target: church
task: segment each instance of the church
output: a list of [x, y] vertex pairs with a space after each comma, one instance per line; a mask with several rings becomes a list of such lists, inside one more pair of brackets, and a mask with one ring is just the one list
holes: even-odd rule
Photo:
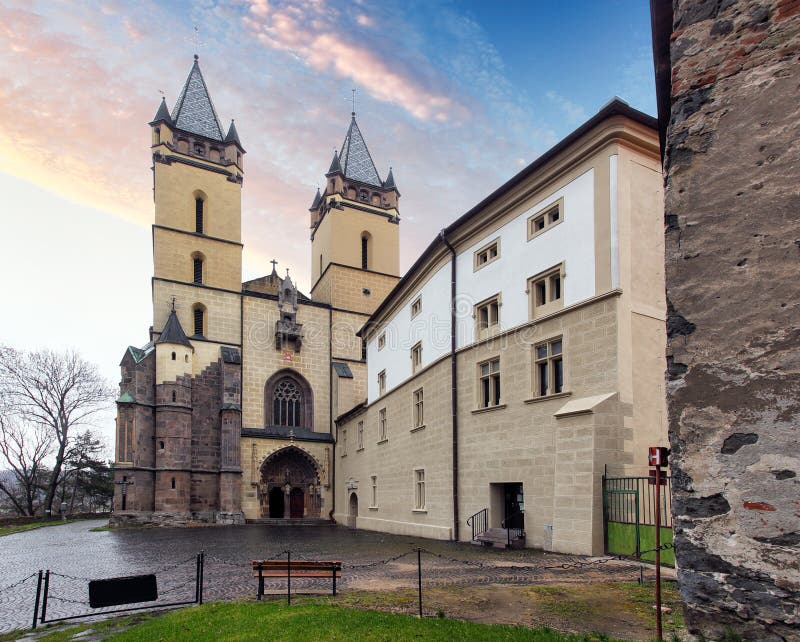
[[607, 466], [634, 471], [645, 446], [666, 443], [663, 391], [665, 329], [663, 199], [656, 121], [617, 99], [437, 235], [402, 279], [399, 266], [399, 192], [390, 168], [382, 179], [353, 115], [310, 208], [311, 292], [300, 293], [286, 270], [242, 283], [241, 197], [245, 150], [232, 120], [226, 131], [220, 122], [196, 58], [172, 111], [163, 100], [150, 124], [154, 199], [152, 300], [153, 322], [146, 345], [128, 348], [122, 357], [115, 465], [115, 523], [178, 524], [199, 521], [233, 524], [286, 520], [331, 521], [357, 528], [452, 540], [475, 539], [475, 526], [504, 528], [523, 545], [564, 552], [599, 553], [604, 545], [599, 477]]

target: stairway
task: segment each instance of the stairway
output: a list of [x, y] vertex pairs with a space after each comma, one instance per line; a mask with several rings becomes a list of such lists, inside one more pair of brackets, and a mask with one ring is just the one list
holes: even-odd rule
[[[495, 548], [503, 549], [508, 548], [508, 529], [502, 528], [491, 528], [476, 536], [472, 543], [476, 545], [485, 546], [491, 546]], [[525, 541], [524, 535], [517, 537], [512, 536], [511, 543], [511, 548], [523, 548]]]
[[279, 526], [327, 526], [334, 525], [334, 522], [323, 518], [306, 517], [304, 518], [265, 518], [247, 519], [245, 523], [249, 524]]

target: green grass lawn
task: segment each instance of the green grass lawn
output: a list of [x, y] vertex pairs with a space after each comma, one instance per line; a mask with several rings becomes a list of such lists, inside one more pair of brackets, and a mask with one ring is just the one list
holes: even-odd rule
[[[136, 618], [92, 624], [83, 624], [58, 630], [40, 638], [40, 642], [59, 642], [70, 640], [77, 633], [90, 629], [103, 634], [103, 639], [134, 642], [184, 641], [203, 642], [288, 641], [316, 642], [333, 640], [394, 642], [426, 640], [446, 642], [468, 640], [487, 642], [495, 640], [541, 642], [597, 642], [610, 640], [604, 636], [582, 635], [563, 635], [549, 629], [480, 624], [440, 618], [425, 618], [421, 620], [413, 616], [369, 611], [320, 603], [310, 603], [288, 606], [282, 603], [218, 602], [168, 612], [154, 617]], [[130, 627], [120, 631], [120, 624]]]
[[8, 535], [40, 528], [44, 527], [55, 526], [81, 521], [80, 519], [69, 519], [65, 521], [56, 519], [52, 519], [54, 520], [31, 522], [23, 524], [0, 526], [0, 536]]

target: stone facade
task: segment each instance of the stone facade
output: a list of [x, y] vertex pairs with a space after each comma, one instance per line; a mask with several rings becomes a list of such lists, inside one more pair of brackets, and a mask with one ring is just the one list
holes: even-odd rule
[[[499, 527], [524, 509], [524, 545], [565, 553], [603, 554], [602, 476], [607, 469], [621, 475], [643, 473], [648, 445], [666, 444], [663, 376], [666, 308], [663, 292], [662, 186], [655, 121], [614, 101], [585, 126], [444, 231], [454, 257], [441, 239], [430, 247], [369, 320], [361, 334], [367, 342], [368, 401], [338, 419], [336, 519], [361, 528], [444, 539], [469, 540], [473, 535], [467, 519], [486, 508], [489, 528]], [[557, 341], [560, 348], [562, 383], [541, 393], [537, 348]], [[551, 291], [547, 302], [536, 303], [536, 275], [558, 275], [558, 292]], [[554, 204], [559, 214], [542, 233], [530, 234], [530, 224], [541, 212], [552, 213]], [[496, 398], [486, 401], [482, 378], [486, 364], [494, 364]], [[480, 329], [480, 306], [496, 300], [496, 324]], [[481, 249], [496, 247], [492, 261], [479, 262]], [[424, 422], [420, 426], [414, 410], [422, 392]], [[412, 356], [414, 345], [422, 350], [416, 368]], [[418, 496], [421, 474], [424, 479], [424, 503]]]
[[[115, 521], [178, 524], [193, 521], [232, 523], [264, 518], [325, 518], [333, 511], [332, 413], [361, 401], [366, 394], [365, 365], [358, 330], [398, 279], [398, 193], [391, 174], [381, 181], [353, 117], [345, 140], [347, 151], [327, 173], [325, 194], [317, 194], [312, 207], [312, 257], [317, 280], [314, 301], [298, 292], [288, 275], [271, 274], [242, 283], [241, 202], [244, 152], [233, 124], [223, 137], [196, 59], [186, 83], [204, 91], [184, 92], [171, 115], [163, 102], [151, 124], [155, 207], [153, 231], [153, 324], [148, 345], [128, 348], [123, 359], [118, 408]], [[185, 112], [186, 100], [194, 102]]]
[[666, 129], [665, 168], [666, 278], [668, 302], [668, 400], [673, 479], [673, 513], [679, 581], [689, 630], [716, 639], [728, 629], [752, 641], [800, 639], [800, 543], [798, 425], [800, 418], [800, 331], [798, 327], [800, 222], [797, 186], [800, 170], [800, 106], [796, 94], [800, 75], [800, 3], [788, 0], [757, 2], [680, 2], [661, 6], [654, 35], [659, 73], [660, 116]]

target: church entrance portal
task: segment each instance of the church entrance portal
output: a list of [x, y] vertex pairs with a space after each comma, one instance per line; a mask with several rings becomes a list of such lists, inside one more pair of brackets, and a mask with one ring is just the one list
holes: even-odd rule
[[321, 507], [320, 484], [316, 462], [309, 454], [292, 445], [270, 455], [261, 466], [261, 475], [260, 492], [262, 517], [296, 519], [307, 517], [320, 517]]
[[278, 487], [273, 487], [269, 492], [268, 504], [269, 516], [271, 518], [283, 518], [284, 514], [284, 492], [282, 488]]

